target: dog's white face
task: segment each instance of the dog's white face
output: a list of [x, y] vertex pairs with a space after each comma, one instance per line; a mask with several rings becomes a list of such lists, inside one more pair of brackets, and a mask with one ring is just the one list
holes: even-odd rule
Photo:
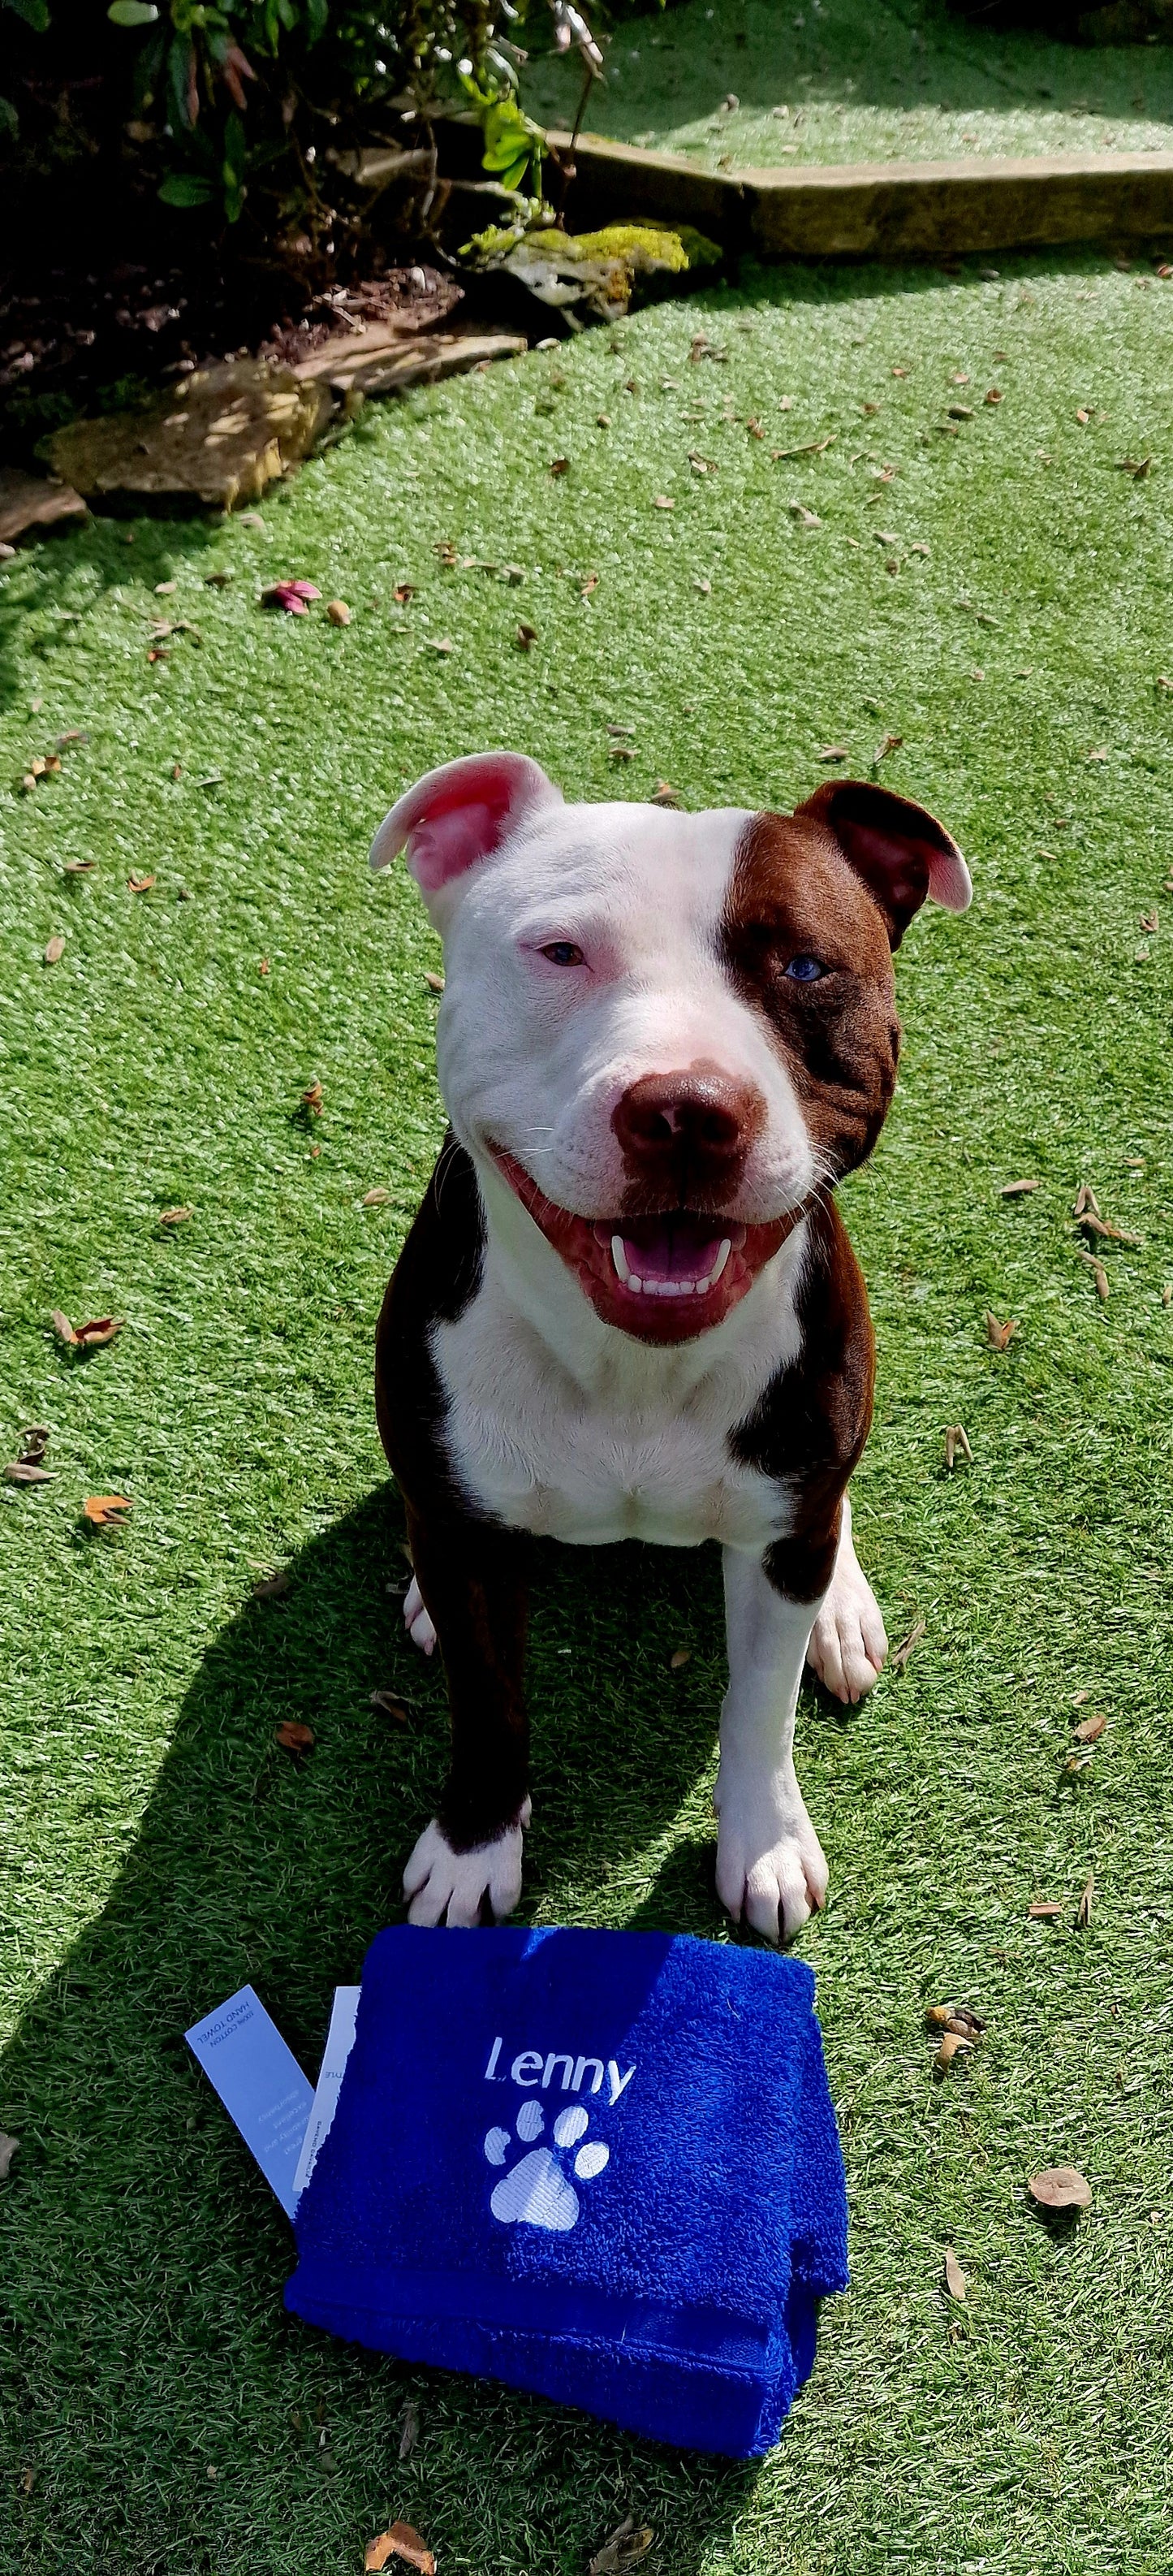
[[456, 1135], [479, 1163], [496, 1166], [605, 1321], [644, 1341], [678, 1341], [711, 1330], [739, 1301], [820, 1183], [830, 1182], [869, 1151], [892, 1092], [898, 1036], [889, 950], [926, 890], [959, 909], [969, 898], [969, 878], [952, 841], [920, 810], [873, 788], [827, 789], [792, 818], [729, 809], [690, 815], [639, 805], [569, 806], [533, 762], [490, 753], [435, 771], [391, 811], [372, 848], [372, 866], [385, 865], [402, 846], [444, 939], [446, 978], [437, 1039], [440, 1083]]

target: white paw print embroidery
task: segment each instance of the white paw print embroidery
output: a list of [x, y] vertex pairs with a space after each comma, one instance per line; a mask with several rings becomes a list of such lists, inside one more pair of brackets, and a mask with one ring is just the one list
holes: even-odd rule
[[[530, 2144], [541, 2136], [546, 2121], [541, 2103], [531, 2097], [522, 2104], [516, 2120], [516, 2136], [531, 2149], [495, 2185], [489, 2204], [494, 2217], [503, 2224], [523, 2223], [562, 2232], [575, 2226], [580, 2214], [580, 2199], [571, 2181], [548, 2147]], [[564, 2150], [579, 2147], [573, 2159], [573, 2172], [582, 2181], [594, 2180], [609, 2163], [609, 2147], [597, 2140], [578, 2147], [590, 2123], [587, 2111], [578, 2105], [561, 2110], [553, 2124], [554, 2145]], [[512, 2142], [508, 2130], [493, 2126], [484, 2139], [484, 2153], [491, 2166], [504, 2166]]]

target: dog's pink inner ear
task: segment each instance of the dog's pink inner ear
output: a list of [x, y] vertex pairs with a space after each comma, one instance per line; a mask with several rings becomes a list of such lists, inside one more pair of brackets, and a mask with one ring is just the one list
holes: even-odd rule
[[953, 839], [927, 810], [891, 791], [864, 782], [844, 781], [824, 784], [797, 812], [815, 819], [832, 832], [848, 862], [867, 885], [887, 918], [892, 947], [896, 948], [911, 917], [927, 897], [954, 911], [963, 911], [971, 901], [972, 887], [966, 862]]
[[371, 850], [371, 867], [382, 868], [404, 848], [410, 871], [426, 894], [436, 893], [494, 850], [529, 809], [540, 803], [561, 802], [560, 792], [536, 763], [525, 756], [502, 752], [470, 756], [428, 774], [396, 804], [380, 827]]

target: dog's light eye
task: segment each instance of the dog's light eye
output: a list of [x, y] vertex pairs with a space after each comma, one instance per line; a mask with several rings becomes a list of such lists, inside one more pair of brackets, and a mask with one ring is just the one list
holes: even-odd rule
[[544, 946], [541, 951], [542, 955], [555, 965], [565, 967], [575, 966], [583, 962], [583, 953], [577, 945], [568, 941], [555, 941]]
[[792, 958], [785, 969], [786, 976], [792, 980], [805, 983], [813, 982], [823, 977], [827, 971], [821, 962], [811, 955], [804, 954]]

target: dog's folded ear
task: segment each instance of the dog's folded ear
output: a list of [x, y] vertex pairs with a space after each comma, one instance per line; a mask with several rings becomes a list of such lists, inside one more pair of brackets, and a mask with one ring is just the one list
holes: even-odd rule
[[845, 858], [867, 885], [886, 918], [892, 947], [897, 947], [909, 921], [927, 897], [958, 913], [966, 909], [972, 897], [971, 879], [963, 854], [941, 824], [926, 809], [884, 788], [869, 783], [845, 780], [823, 784], [795, 813], [818, 822], [834, 836]]
[[533, 759], [515, 753], [491, 752], [462, 758], [430, 772], [400, 798], [379, 827], [370, 851], [370, 867], [382, 870], [404, 849], [408, 868], [427, 897], [435, 896], [471, 867], [494, 851], [516, 826], [542, 804], [562, 804], [561, 792]]

